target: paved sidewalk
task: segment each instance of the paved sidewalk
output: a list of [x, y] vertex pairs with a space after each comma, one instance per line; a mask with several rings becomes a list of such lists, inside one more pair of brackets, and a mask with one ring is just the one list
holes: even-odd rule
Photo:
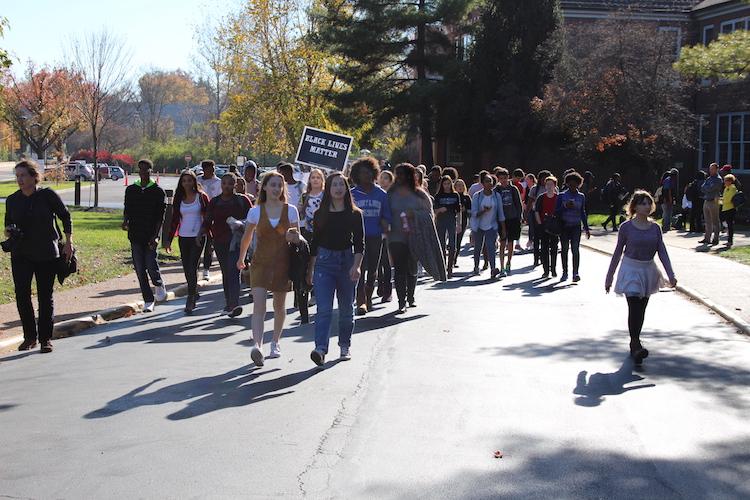
[[[94, 314], [102, 310], [141, 300], [142, 298], [135, 273], [132, 273], [105, 281], [75, 288], [65, 288], [56, 283], [54, 299], [55, 303], [55, 324], [66, 320]], [[5, 345], [8, 340], [23, 334], [15, 302], [0, 305], [0, 353], [13, 350], [17, 347], [16, 343]], [[161, 270], [169, 290], [185, 282], [182, 269], [179, 263], [168, 263], [160, 262]], [[38, 305], [34, 296], [34, 308], [38, 312]], [[214, 270], [212, 274], [216, 274], [219, 270]]]
[[[726, 250], [724, 234], [720, 245], [711, 247], [697, 243], [702, 239], [702, 235], [695, 235], [682, 231], [672, 231], [664, 235], [674, 270], [679, 284], [693, 290], [702, 298], [708, 300], [739, 317], [746, 323], [750, 323], [750, 267], [719, 256], [721, 252]], [[617, 234], [610, 231], [605, 232], [600, 228], [592, 228], [592, 236], [590, 240], [582, 239], [582, 245], [612, 254], [616, 244]], [[750, 245], [750, 232], [735, 233], [735, 247]]]

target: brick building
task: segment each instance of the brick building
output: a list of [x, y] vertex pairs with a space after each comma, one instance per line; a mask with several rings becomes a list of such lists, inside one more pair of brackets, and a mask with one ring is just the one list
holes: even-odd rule
[[[624, 9], [628, 10], [628, 18], [643, 23], [653, 23], [655, 30], [674, 34], [676, 56], [682, 46], [700, 43], [707, 44], [721, 33], [727, 33], [739, 29], [750, 29], [750, 3], [740, 0], [562, 0], [561, 5], [564, 24], [589, 23], [605, 20]], [[743, 177], [750, 177], [750, 82], [745, 81], [737, 83], [722, 83], [712, 86], [706, 82], [695, 93], [691, 107], [700, 118], [701, 126], [695, 139], [695, 149], [676, 156], [675, 166], [688, 172], [695, 170], [698, 166], [705, 167], [713, 161], [723, 164], [729, 163], [733, 165], [736, 173]], [[464, 167], [462, 154], [453, 147], [448, 137], [436, 137], [434, 152], [437, 164]], [[574, 160], [554, 151], [539, 151], [538, 157], [528, 163], [532, 171], [535, 163], [558, 169], [571, 165]], [[491, 166], [502, 159], [502, 149], [482, 156], [482, 167]]]

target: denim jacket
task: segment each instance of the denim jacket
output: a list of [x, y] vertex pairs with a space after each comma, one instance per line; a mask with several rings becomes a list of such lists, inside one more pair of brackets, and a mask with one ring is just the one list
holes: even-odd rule
[[[473, 194], [471, 205], [471, 227], [472, 231], [478, 231], [478, 218], [479, 210], [481, 207], [481, 200], [488, 195], [484, 194], [483, 190]], [[505, 217], [503, 208], [502, 197], [500, 194], [493, 190], [492, 194], [488, 196], [493, 196], [495, 200], [495, 205], [493, 221], [493, 229], [499, 230], [500, 226], [500, 223], [505, 221]]]
[[724, 184], [722, 178], [717, 175], [715, 176], [709, 176], [703, 183], [701, 187], [702, 197], [707, 201], [712, 201], [720, 197]]

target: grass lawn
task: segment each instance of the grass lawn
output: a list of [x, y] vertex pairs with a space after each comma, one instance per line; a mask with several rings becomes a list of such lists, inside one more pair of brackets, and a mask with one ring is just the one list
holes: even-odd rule
[[[602, 223], [609, 217], [608, 214], [603, 214], [593, 213], [588, 215], [588, 223], [591, 228], [601, 228]], [[659, 218], [653, 220], [659, 224], [661, 224], [661, 218]], [[611, 229], [611, 222], [608, 224], [608, 228]], [[620, 219], [618, 216], [618, 226]]]
[[[0, 198], [7, 198], [11, 194], [18, 190], [18, 186], [15, 180], [10, 181], [0, 181]], [[42, 182], [41, 187], [50, 187], [55, 190], [73, 189], [76, 183], [72, 181], [63, 181], [58, 183], [52, 182]], [[87, 183], [82, 183], [82, 189]]]
[[718, 254], [726, 259], [727, 258], [746, 265], [750, 265], [750, 246], [737, 246], [739, 247], [734, 247], [729, 250], [723, 251]]
[[[64, 288], [72, 288], [102, 281], [133, 272], [130, 256], [130, 247], [126, 232], [121, 229], [122, 212], [118, 210], [98, 211], [87, 211], [70, 207], [73, 221], [73, 238], [79, 264], [79, 272], [66, 279]], [[11, 272], [10, 255], [5, 253], [0, 253], [0, 303], [7, 303], [15, 301], [14, 289]], [[160, 252], [159, 261], [179, 259], [179, 248], [175, 243], [172, 256]], [[3, 202], [0, 206], [0, 220], [4, 220], [5, 205]], [[55, 288], [61, 288], [58, 283]]]

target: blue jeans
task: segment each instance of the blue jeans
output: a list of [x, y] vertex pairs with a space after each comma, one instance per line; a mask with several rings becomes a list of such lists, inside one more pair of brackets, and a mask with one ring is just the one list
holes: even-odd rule
[[662, 224], [662, 231], [665, 232], [669, 231], [671, 227], [671, 220], [672, 218], [674, 205], [670, 203], [663, 203], [662, 206], [663, 217]]
[[497, 229], [490, 229], [486, 230], [478, 229], [474, 235], [474, 267], [479, 268], [479, 260], [483, 247], [486, 248], [492, 270], [496, 270], [496, 243], [498, 235]]
[[149, 243], [139, 243], [131, 242], [131, 255], [135, 271], [137, 275], [141, 292], [145, 302], [154, 302], [154, 296], [148, 278], [150, 277], [154, 286], [161, 286], [163, 282], [157, 260], [157, 253], [155, 249], [150, 248]]
[[334, 292], [337, 297], [339, 309], [339, 340], [338, 345], [342, 347], [349, 347], [354, 326], [354, 296], [357, 283], [352, 281], [350, 277], [350, 271], [353, 265], [354, 257], [352, 250], [336, 251], [320, 247], [315, 261], [314, 278], [315, 295], [317, 303], [317, 310], [315, 318], [315, 347], [326, 354], [328, 350], [333, 310]]
[[572, 254], [573, 266], [573, 276], [578, 275], [579, 271], [580, 255], [580, 243], [582, 231], [580, 225], [576, 226], [563, 226], [560, 236], [562, 269], [564, 274], [568, 274], [568, 249], [570, 248]]

